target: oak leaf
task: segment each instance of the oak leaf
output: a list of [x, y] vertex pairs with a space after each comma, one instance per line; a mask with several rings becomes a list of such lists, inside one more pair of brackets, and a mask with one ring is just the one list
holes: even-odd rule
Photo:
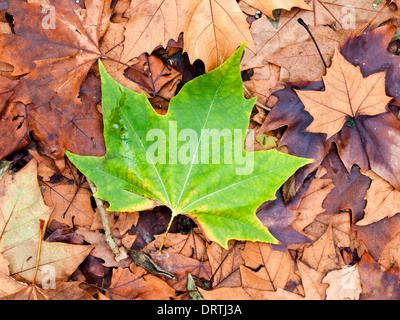
[[307, 131], [319, 133], [326, 133], [328, 139], [341, 130], [343, 126], [349, 118], [354, 118], [360, 115], [365, 115], [374, 116], [386, 112], [386, 106], [392, 98], [387, 96], [385, 90], [385, 72], [376, 73], [364, 78], [360, 71], [359, 67], [355, 67], [342, 56], [338, 50], [336, 50], [332, 63], [323, 79], [325, 86], [325, 91], [296, 91], [305, 106], [305, 110], [309, 112], [314, 118], [313, 122], [307, 127]]

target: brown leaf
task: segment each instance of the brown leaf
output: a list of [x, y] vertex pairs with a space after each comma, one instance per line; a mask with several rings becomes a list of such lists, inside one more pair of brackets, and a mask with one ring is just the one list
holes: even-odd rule
[[315, 120], [307, 127], [307, 131], [319, 133], [326, 133], [328, 139], [341, 130], [349, 117], [354, 118], [360, 115], [367, 115], [372, 116], [386, 112], [386, 106], [392, 98], [387, 96], [385, 92], [385, 78], [386, 74], [384, 72], [373, 74], [365, 78], [362, 75], [358, 67], [355, 67], [349, 62], [336, 50], [331, 67], [327, 69], [327, 73], [323, 78], [325, 86], [325, 91], [296, 91], [305, 106], [305, 110], [311, 114]]
[[174, 279], [167, 279], [167, 283], [176, 290], [183, 291], [187, 291], [187, 274], [189, 273], [196, 277], [196, 278], [206, 280], [204, 281], [209, 281], [212, 275], [211, 270], [210, 263], [201, 261], [187, 257], [183, 255], [176, 253], [169, 252], [168, 250], [164, 250], [161, 252], [154, 252], [150, 253], [151, 257], [162, 269], [175, 275], [177, 277]]
[[335, 270], [328, 273], [323, 279], [323, 283], [327, 283], [330, 285], [326, 291], [326, 300], [358, 300], [362, 290], [361, 284], [360, 277], [357, 264], [352, 266], [346, 266], [339, 270]]
[[277, 288], [285, 289], [291, 275], [294, 271], [294, 262], [289, 253], [288, 252], [273, 250], [270, 244], [264, 243], [260, 243], [246, 242], [245, 247], [241, 254], [244, 260], [244, 265], [240, 265], [240, 272], [242, 280], [242, 287], [271, 291], [276, 291]]
[[191, 2], [191, 10], [189, 22], [184, 30], [184, 52], [188, 53], [191, 63], [200, 58], [204, 62], [206, 72], [207, 72], [222, 64], [245, 40], [249, 49], [255, 52], [255, 46], [249, 30], [249, 27], [244, 14], [237, 5], [236, 1], [230, 0], [222, 2], [219, 0], [197, 0]]
[[396, 300], [400, 299], [400, 295], [398, 283], [399, 279], [399, 270], [394, 268], [387, 272], [383, 272], [380, 267], [368, 253], [365, 252], [358, 264], [358, 267], [361, 281], [362, 291], [360, 298], [362, 300]]
[[322, 207], [322, 204], [326, 197], [334, 187], [331, 179], [321, 179], [316, 177], [312, 180], [310, 185], [302, 199], [297, 209], [299, 214], [296, 219], [291, 225], [297, 230], [302, 230], [311, 223], [312, 223], [317, 216], [325, 211]]
[[[282, 67], [288, 70], [290, 76], [284, 79], [286, 82], [308, 81], [321, 81], [325, 71], [325, 67], [314, 43], [310, 38], [305, 42], [297, 43], [283, 48], [273, 54], [267, 59], [269, 63]], [[351, 29], [343, 29], [339, 31], [334, 31], [331, 27], [321, 25], [319, 26], [311, 26], [310, 29], [317, 43], [326, 64], [326, 65], [330, 65], [331, 59], [336, 49], [340, 49], [340, 44], [347, 38], [350, 33], [355, 31]]]
[[[110, 0], [94, 1], [86, 1], [84, 10], [73, 0], [64, 1], [53, 0], [49, 3], [54, 7], [56, 27], [42, 28], [44, 16], [41, 5], [33, 3], [13, 1], [6, 12], [14, 17], [14, 34], [0, 34], [0, 55], [2, 60], [14, 66], [13, 75], [22, 76], [19, 83], [15, 88], [11, 101], [22, 102], [29, 106], [26, 114], [22, 114], [29, 123], [30, 129], [43, 144], [47, 153], [55, 159], [60, 159], [63, 155], [66, 147], [79, 153], [89, 155], [102, 155], [105, 151], [102, 136], [102, 122], [95, 105], [85, 103], [78, 98], [80, 87], [93, 63], [102, 56], [98, 46], [98, 42], [108, 25], [110, 14]], [[65, 141], [65, 135], [73, 139]]]
[[245, 2], [251, 6], [258, 9], [270, 17], [274, 19], [273, 12], [274, 10], [283, 9], [290, 11], [293, 7], [296, 7], [307, 10], [311, 10], [311, 8], [302, 0], [244, 0], [244, 3]]
[[343, 45], [341, 51], [344, 57], [355, 66], [359, 66], [364, 77], [374, 73], [386, 71], [386, 89], [387, 95], [393, 97], [400, 104], [400, 81], [398, 67], [400, 60], [399, 56], [390, 53], [387, 49], [397, 29], [396, 25], [390, 24], [372, 30], [368, 29], [358, 37], [349, 37]]
[[163, 241], [164, 241], [163, 247], [171, 253], [176, 253], [181, 254], [187, 257], [203, 261], [208, 261], [207, 251], [206, 246], [206, 241], [203, 235], [197, 227], [196, 229], [191, 229], [188, 234], [174, 233], [169, 233], [168, 237], [164, 239], [165, 235], [161, 234], [159, 235], [155, 235], [155, 240], [146, 246], [143, 251], [147, 253], [152, 250], [156, 250], [159, 249]]
[[166, 300], [175, 299], [175, 290], [170, 287], [166, 282], [155, 276], [146, 272], [144, 268], [136, 267], [133, 263], [130, 268], [124, 268], [126, 269], [119, 268], [113, 273], [110, 285], [105, 295], [113, 300], [130, 300], [134, 299], [147, 300]]
[[123, 34], [125, 39], [120, 57], [120, 61], [127, 63], [134, 58], [139, 57], [142, 53], [146, 52], [150, 54], [156, 47], [161, 46], [166, 47], [169, 40], [172, 39], [177, 40], [179, 35], [184, 29], [187, 23], [191, 8], [193, 7], [190, 1], [176, 0], [162, 0], [148, 1], [145, 6], [141, 0], [132, 0], [130, 5], [124, 13], [124, 17], [129, 20], [124, 25], [125, 30]]
[[[382, 3], [375, 8], [367, 1], [354, 1], [350, 2], [347, 0], [314, 0], [316, 1], [307, 0], [305, 1], [314, 11], [308, 11], [295, 8], [289, 12], [284, 11], [280, 14], [279, 23], [277, 28], [264, 16], [252, 23], [250, 31], [255, 43], [256, 51], [246, 50], [242, 63], [242, 68], [247, 69], [264, 66], [268, 63], [268, 59], [272, 54], [280, 49], [297, 43], [306, 41], [309, 36], [305, 29], [300, 26], [297, 22], [298, 18], [302, 18], [306, 24], [311, 26], [330, 25], [334, 25], [338, 28], [353, 28], [348, 24], [349, 20], [349, 14], [348, 5], [353, 5], [354, 9], [354, 13], [357, 18], [357, 23], [365, 24], [371, 21], [377, 14], [384, 4]], [[371, 27], [374, 28], [383, 22], [392, 18], [399, 17], [399, 13], [387, 7], [383, 11], [373, 22]]]
[[331, 270], [337, 269], [341, 268], [344, 264], [341, 257], [338, 253], [334, 243], [332, 226], [329, 226], [326, 232], [316, 241], [308, 247], [304, 248], [303, 256], [301, 261], [307, 264], [307, 265], [323, 274]]
[[244, 247], [244, 243], [232, 241], [228, 243], [229, 249], [227, 250], [224, 249], [216, 243], [214, 242], [207, 246], [207, 253], [211, 266], [213, 279], [213, 288], [226, 287], [234, 287], [241, 286], [240, 267], [243, 263], [243, 259], [240, 252]]
[[400, 212], [400, 191], [398, 191], [389, 183], [383, 179], [373, 172], [369, 170], [364, 173], [367, 176], [372, 180], [370, 187], [367, 192], [366, 198], [367, 202], [367, 206], [365, 208], [365, 214], [362, 220], [357, 221], [357, 225], [364, 226], [378, 221], [382, 219], [387, 217], [389, 218]]

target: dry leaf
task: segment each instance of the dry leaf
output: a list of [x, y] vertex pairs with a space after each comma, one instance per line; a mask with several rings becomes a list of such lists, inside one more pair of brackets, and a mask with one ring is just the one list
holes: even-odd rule
[[337, 252], [334, 244], [332, 226], [329, 226], [326, 232], [316, 241], [308, 247], [304, 248], [303, 256], [301, 261], [305, 263], [312, 268], [324, 274], [328, 271], [341, 268], [344, 264], [341, 257]]
[[385, 72], [376, 73], [364, 78], [359, 67], [355, 67], [349, 62], [336, 49], [331, 67], [327, 70], [327, 74], [323, 78], [325, 86], [325, 91], [313, 91], [295, 90], [301, 100], [305, 106], [305, 110], [309, 112], [315, 120], [307, 127], [307, 131], [318, 133], [326, 133], [328, 139], [341, 130], [343, 126], [349, 118], [353, 118], [360, 115], [366, 115], [373, 116], [386, 112], [386, 106], [392, 98], [387, 96], [385, 90]]
[[352, 266], [346, 266], [339, 270], [335, 270], [328, 273], [323, 279], [323, 283], [327, 283], [330, 285], [326, 291], [326, 300], [358, 300], [360, 295], [362, 291], [360, 277], [358, 270], [357, 265]]
[[259, 10], [270, 17], [270, 18], [274, 19], [273, 12], [275, 10], [280, 9], [284, 9], [289, 11], [294, 7], [296, 7], [307, 10], [313, 10], [302, 0], [242, 0], [245, 2], [249, 5]]
[[367, 204], [365, 208], [365, 214], [363, 218], [357, 222], [357, 225], [364, 226], [381, 220], [387, 217], [391, 217], [397, 214], [400, 210], [400, 191], [396, 190], [391, 184], [370, 170], [363, 173], [372, 180], [370, 187], [367, 191], [366, 200], [367, 200]]
[[232, 55], [241, 44], [246, 41], [248, 48], [254, 52], [256, 50], [254, 44], [245, 15], [234, 0], [220, 1], [222, 0], [197, 0], [191, 1], [191, 5], [194, 9], [190, 14], [190, 22], [184, 30], [184, 52], [187, 52], [192, 63], [199, 58], [204, 62], [206, 72], [207, 72], [222, 64], [228, 57]]

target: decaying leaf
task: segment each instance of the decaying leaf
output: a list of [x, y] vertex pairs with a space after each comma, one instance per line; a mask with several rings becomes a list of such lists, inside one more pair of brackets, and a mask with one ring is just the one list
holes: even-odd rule
[[394, 188], [391, 184], [386, 181], [370, 170], [364, 173], [372, 180], [370, 187], [367, 192], [366, 198], [367, 202], [365, 209], [365, 214], [363, 218], [357, 222], [357, 225], [364, 226], [378, 221], [384, 218], [389, 217], [389, 218], [400, 212], [400, 192]]
[[305, 110], [313, 116], [314, 120], [307, 128], [309, 132], [326, 133], [328, 139], [339, 131], [347, 121], [361, 115], [366, 115], [373, 116], [386, 112], [386, 106], [392, 98], [387, 96], [385, 90], [385, 72], [376, 73], [365, 78], [362, 75], [359, 68], [354, 66], [349, 62], [336, 50], [331, 67], [327, 70], [327, 74], [323, 78], [325, 87], [324, 91], [296, 91], [305, 106]]

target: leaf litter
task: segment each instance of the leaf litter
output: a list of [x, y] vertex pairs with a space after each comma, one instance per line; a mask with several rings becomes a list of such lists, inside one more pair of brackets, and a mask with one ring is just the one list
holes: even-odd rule
[[[3, 227], [0, 238], [0, 299], [28, 299], [231, 299], [399, 299], [398, 208], [398, 93], [397, 83], [399, 59], [395, 53], [398, 11], [388, 6], [374, 19], [384, 3], [373, 7], [367, 0], [354, 5], [360, 25], [350, 31], [341, 25], [345, 3], [339, 2], [335, 10], [332, 1], [286, 1], [287, 6], [277, 6], [262, 0], [259, 7], [251, 1], [243, 1], [227, 10], [245, 36], [236, 38], [222, 56], [222, 38], [218, 38], [215, 47], [205, 47], [195, 32], [202, 31], [208, 41], [212, 38], [201, 25], [185, 25], [184, 19], [192, 9], [187, 1], [153, 1], [152, 6], [169, 9], [163, 13], [149, 7], [153, 20], [160, 13], [169, 20], [162, 26], [143, 28], [140, 35], [161, 34], [160, 27], [172, 30], [164, 39], [139, 43], [128, 39], [135, 31], [136, 1], [113, 1], [113, 15], [110, 2], [101, 1], [101, 6], [90, 0], [77, 4], [73, 0], [61, 9], [60, 1], [52, 0], [57, 14], [64, 13], [62, 29], [49, 29], [40, 35], [46, 45], [26, 55], [26, 48], [42, 18], [40, 1], [14, 1], [3, 8], [13, 20], [9, 22], [3, 12], [1, 16], [0, 58], [0, 159], [12, 162], [11, 171], [0, 180], [2, 204], [16, 197], [21, 201], [33, 197], [42, 209], [32, 210], [47, 222], [36, 269], [40, 231], [38, 219], [31, 223], [32, 231], [9, 240], [7, 225]], [[162, 271], [156, 275], [129, 257], [118, 262], [105, 241], [102, 222], [90, 188], [84, 177], [64, 155], [66, 149], [81, 155], [102, 156], [106, 151], [103, 135], [103, 109], [99, 73], [95, 61], [101, 57], [107, 71], [121, 84], [139, 93], [144, 92], [158, 114], [168, 114], [171, 101], [188, 81], [221, 65], [246, 39], [248, 43], [241, 65], [247, 97], [259, 99], [250, 116], [250, 125], [262, 139], [254, 140], [257, 150], [271, 148], [259, 143], [273, 137], [272, 147], [295, 156], [314, 159], [313, 163], [297, 171], [285, 189], [276, 190], [276, 197], [258, 206], [257, 217], [281, 243], [277, 244], [231, 240], [225, 248], [210, 240], [199, 222], [179, 213], [171, 223], [166, 241], [163, 236], [171, 219], [171, 211], [165, 206], [138, 208], [132, 212], [106, 211], [112, 235], [118, 246], [142, 253]], [[384, 73], [379, 90], [385, 101], [376, 115], [360, 112], [347, 113], [334, 130], [307, 130], [324, 117], [312, 113], [303, 95], [327, 95], [327, 83], [322, 81], [325, 71], [315, 47], [296, 20], [301, 17], [306, 21], [315, 37], [330, 71], [339, 55], [360, 72], [355, 85]], [[43, 287], [41, 267], [51, 264], [57, 270], [56, 289]], [[219, 7], [218, 1], [208, 2], [198, 0], [195, 16]], [[273, 9], [282, 9], [274, 24], [265, 16], [246, 20], [256, 8], [270, 17]], [[70, 47], [58, 48], [56, 38], [69, 35]], [[210, 27], [214, 28], [226, 18], [208, 16]], [[20, 213], [1, 208], [0, 214], [9, 215], [11, 223]], [[72, 74], [70, 86], [58, 91], [57, 86]], [[9, 190], [24, 191], [24, 199], [11, 195]], [[22, 249], [21, 253], [11, 255], [7, 247], [10, 240], [14, 250]], [[357, 37], [357, 31], [372, 20], [370, 27]], [[27, 244], [21, 247], [15, 240], [27, 236]], [[19, 42], [21, 55], [10, 54]], [[333, 125], [332, 114], [327, 113], [327, 125]], [[80, 34], [66, 26], [83, 27]], [[27, 261], [33, 267], [28, 270], [20, 266]], [[178, 3], [182, 4], [180, 13], [173, 7]], [[351, 76], [343, 74], [345, 81], [352, 82]], [[45, 79], [52, 67], [54, 76]], [[55, 254], [59, 257], [53, 261], [47, 259]], [[221, 26], [222, 32], [234, 36]]]

